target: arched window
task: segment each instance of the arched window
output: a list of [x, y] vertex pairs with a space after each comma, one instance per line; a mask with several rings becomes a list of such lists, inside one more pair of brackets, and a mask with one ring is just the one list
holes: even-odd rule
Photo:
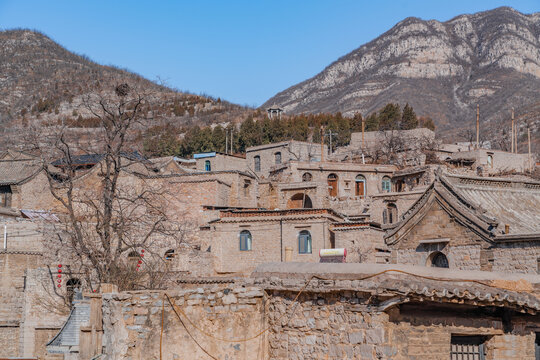
[[260, 172], [261, 168], [260, 159], [260, 155], [259, 157], [258, 155], [254, 157], [254, 168], [255, 172]]
[[168, 249], [164, 254], [165, 261], [166, 260], [172, 260], [175, 256], [175, 250], [173, 249]]
[[312, 181], [312, 175], [308, 172], [307, 172], [302, 175], [302, 181], [304, 182], [308, 182]]
[[290, 198], [287, 205], [287, 208], [291, 209], [304, 208], [313, 208], [311, 198], [304, 193], [297, 193]]
[[329, 191], [329, 195], [333, 197], [336, 197], [338, 194], [338, 177], [336, 174], [332, 173], [333, 174], [329, 174], [327, 179]]
[[362, 175], [357, 175], [355, 179], [355, 195], [358, 196], [363, 197], [365, 196], [367, 191], [366, 180], [364, 176]]
[[439, 252], [436, 252], [430, 255], [431, 261], [431, 267], [448, 268], [449, 268], [449, 263], [447, 258], [443, 253]]
[[210, 160], [206, 160], [205, 163], [205, 171], [211, 171], [211, 164]]
[[282, 161], [281, 156], [281, 152], [276, 152], [275, 155], [275, 163], [276, 165], [281, 164]]
[[70, 278], [66, 283], [66, 287], [67, 293], [66, 293], [68, 304], [72, 304], [75, 292], [75, 290], [80, 290], [81, 286], [81, 282], [79, 279], [75, 278]]
[[248, 251], [252, 250], [252, 237], [251, 233], [247, 230], [242, 230], [239, 235], [239, 245], [240, 251]]
[[140, 255], [135, 251], [133, 249], [128, 255], [128, 264], [131, 266], [136, 266], [136, 265], [140, 259]]
[[384, 176], [382, 180], [382, 192], [391, 192], [391, 181], [390, 177], [386, 176]]
[[298, 244], [299, 242], [298, 252], [301, 254], [311, 254], [312, 252], [312, 240], [310, 232], [306, 230], [301, 230], [298, 236]]

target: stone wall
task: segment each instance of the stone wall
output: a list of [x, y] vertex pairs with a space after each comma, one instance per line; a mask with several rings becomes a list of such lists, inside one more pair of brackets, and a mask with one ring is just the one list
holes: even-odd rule
[[[213, 231], [209, 235], [212, 240], [212, 252], [216, 258], [216, 272], [221, 273], [249, 273], [254, 270], [257, 265], [267, 262], [285, 261], [285, 247], [292, 247], [292, 261], [301, 262], [319, 262], [319, 249], [331, 248], [329, 228], [330, 220], [322, 214], [314, 217], [307, 216], [257, 217], [251, 217], [228, 219], [223, 219], [213, 224]], [[301, 230], [306, 230], [310, 232], [312, 240], [312, 252], [308, 254], [299, 254], [298, 236]], [[240, 251], [239, 246], [239, 233], [244, 230], [250, 231], [252, 238], [252, 249], [248, 251]]]
[[382, 263], [386, 263], [389, 259], [390, 252], [387, 248], [383, 238], [384, 232], [380, 229], [376, 229], [367, 224], [352, 224], [342, 223], [331, 226], [335, 236], [335, 248], [345, 248], [347, 252], [346, 262]]
[[531, 242], [520, 242], [502, 243], [493, 249], [493, 271], [504, 271], [535, 274], [540, 273], [539, 265], [540, 255], [540, 247], [538, 242], [529, 241]]
[[[155, 360], [159, 359], [161, 319], [163, 319], [164, 329], [162, 340], [163, 359], [200, 359], [209, 358], [205, 351], [220, 359], [248, 360], [265, 358], [267, 343], [265, 335], [248, 341], [236, 342], [222, 341], [215, 338], [230, 340], [250, 338], [260, 332], [266, 326], [263, 299], [264, 292], [259, 288], [245, 284], [210, 284], [193, 286], [185, 285], [184, 289], [167, 291], [168, 294], [189, 319], [181, 314], [182, 323], [177, 317], [162, 292], [145, 291], [116, 294], [107, 294], [103, 295], [104, 353], [111, 359]], [[212, 336], [207, 336], [195, 328], [194, 324]], [[162, 312], [165, 303], [163, 318]], [[195, 343], [194, 339], [198, 342], [200, 346]]]
[[[178, 307], [181, 323], [161, 291], [145, 291], [103, 295], [104, 347], [105, 353], [110, 359], [158, 360], [161, 324], [164, 330], [162, 340], [163, 359], [194, 359], [210, 357], [204, 351], [218, 359], [272, 359], [277, 360], [340, 359], [447, 360], [450, 356], [450, 343], [453, 335], [468, 335], [483, 336], [487, 360], [534, 360], [535, 330], [540, 324], [540, 316], [510, 312], [506, 315], [495, 306], [487, 308], [472, 301], [466, 304], [429, 298], [419, 299], [407, 294], [407, 299], [381, 291], [390, 285], [390, 292], [409, 286], [407, 278], [397, 284], [394, 276], [368, 280], [325, 279], [313, 281], [305, 288], [307, 278], [298, 278], [296, 274], [283, 274], [279, 277], [266, 276], [231, 282], [199, 284], [182, 284], [182, 289], [166, 291]], [[452, 283], [452, 287], [468, 287], [465, 283]], [[391, 305], [388, 299], [399, 300], [399, 306]], [[425, 283], [417, 279], [417, 286]]]
[[239, 156], [216, 153], [216, 155], [211, 157], [207, 157], [201, 158], [196, 159], [196, 169], [199, 171], [206, 171], [205, 162], [210, 160], [211, 167], [211, 171], [220, 171], [233, 170], [246, 171], [247, 169], [246, 159]]

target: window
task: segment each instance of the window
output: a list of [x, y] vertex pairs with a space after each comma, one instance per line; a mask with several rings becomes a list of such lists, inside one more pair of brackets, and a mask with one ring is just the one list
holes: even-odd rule
[[12, 193], [11, 187], [8, 185], [4, 186], [0, 186], [0, 206], [3, 207], [11, 207], [11, 203]]
[[254, 159], [254, 168], [255, 172], [259, 172], [261, 171], [260, 156], [255, 156]]
[[386, 224], [392, 224], [396, 222], [397, 222], [398, 218], [397, 206], [393, 203], [389, 203], [388, 205], [387, 203], [387, 207], [383, 212], [383, 223]]
[[493, 157], [492, 155], [488, 155], [487, 158], [487, 163], [489, 167], [493, 168]]
[[430, 259], [431, 257], [431, 267], [445, 268], [449, 268], [449, 263], [447, 258], [443, 253], [439, 252], [434, 252], [436, 253], [431, 254]]
[[275, 152], [275, 163], [276, 165], [281, 164], [282, 161], [281, 156], [281, 152], [277, 152], [276, 154]]
[[357, 175], [355, 179], [355, 195], [357, 196], [364, 197], [366, 194], [366, 180], [364, 176], [362, 175]]
[[535, 358], [536, 360], [540, 360], [540, 333], [536, 333], [535, 336]]
[[165, 261], [166, 260], [172, 260], [175, 256], [175, 250], [173, 249], [168, 249], [164, 254]]
[[140, 255], [135, 251], [131, 251], [128, 255], [128, 264], [131, 266], [136, 266], [138, 262], [140, 259]]
[[470, 359], [479, 360], [485, 360], [485, 346], [484, 348], [485, 337], [481, 336], [463, 336], [451, 335], [451, 345], [450, 360], [466, 360]]
[[338, 177], [337, 175], [332, 173], [333, 174], [328, 175], [327, 182], [328, 182], [329, 194], [330, 196], [335, 197], [338, 195]]
[[211, 171], [211, 164], [210, 160], [206, 160], [205, 163], [205, 171]]
[[251, 181], [246, 179], [245, 178], [243, 187], [244, 191], [244, 197], [249, 197], [250, 193]]
[[252, 250], [252, 237], [251, 233], [247, 230], [242, 230], [239, 235], [239, 240], [240, 244], [239, 245], [240, 251], [248, 251]]
[[384, 176], [382, 180], [382, 192], [391, 192], [391, 180], [388, 176]]
[[312, 252], [312, 241], [310, 232], [306, 230], [301, 230], [298, 236], [299, 248], [299, 253], [302, 254], [311, 254]]
[[81, 286], [81, 282], [79, 279], [75, 278], [70, 278], [66, 283], [66, 288], [67, 292], [66, 293], [67, 299], [69, 304], [72, 304], [75, 292], [75, 290], [80, 290]]
[[312, 175], [309, 173], [307, 172], [302, 175], [302, 181], [304, 182], [308, 182], [312, 181]]

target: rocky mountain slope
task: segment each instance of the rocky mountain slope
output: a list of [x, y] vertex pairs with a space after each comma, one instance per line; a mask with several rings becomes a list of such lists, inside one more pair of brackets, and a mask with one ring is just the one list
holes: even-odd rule
[[[28, 125], [40, 125], [50, 127], [63, 123], [70, 123], [73, 128], [80, 126], [88, 126], [88, 121], [80, 118], [80, 100], [87, 92], [92, 90], [87, 84], [99, 82], [103, 84], [112, 79], [126, 78], [137, 79], [147, 91], [151, 92], [157, 99], [153, 113], [156, 124], [171, 123], [177, 126], [196, 124], [202, 125], [221, 122], [233, 121], [242, 118], [252, 110], [217, 99], [180, 92], [144, 79], [136, 74], [115, 67], [99, 65], [85, 57], [70, 52], [43, 34], [28, 30], [0, 31], [0, 133], [5, 133], [4, 139], [15, 143]], [[6, 140], [0, 146], [6, 146]]]
[[537, 111], [540, 100], [540, 13], [524, 14], [510, 8], [504, 7], [469, 15], [462, 15], [445, 22], [407, 18], [379, 37], [337, 60], [316, 76], [279, 93], [267, 101], [262, 107], [278, 104], [289, 113], [341, 112], [349, 116], [359, 111], [365, 115], [378, 109], [390, 102], [410, 103], [418, 114], [432, 117], [441, 133], [454, 136], [458, 129], [473, 126], [476, 115], [476, 105], [480, 104], [482, 128], [493, 135], [501, 121], [510, 119], [510, 108], [515, 106], [517, 115], [532, 119], [537, 132], [540, 116], [531, 116], [531, 112]]

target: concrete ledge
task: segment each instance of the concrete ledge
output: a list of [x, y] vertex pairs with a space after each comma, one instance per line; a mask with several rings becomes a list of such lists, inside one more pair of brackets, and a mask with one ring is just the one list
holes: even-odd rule
[[540, 284], [540, 275], [481, 271], [474, 271], [437, 268], [421, 266], [394, 264], [343, 263], [311, 263], [280, 262], [276, 263], [267, 263], [259, 265], [254, 271], [251, 276], [252, 278], [269, 277], [306, 279], [314, 275], [318, 275], [325, 278], [339, 280], [344, 279], [353, 280], [363, 276], [375, 274], [387, 270], [397, 270], [422, 276], [427, 276], [452, 280], [463, 280], [494, 281], [498, 280], [511, 281], [526, 281], [532, 284]]

